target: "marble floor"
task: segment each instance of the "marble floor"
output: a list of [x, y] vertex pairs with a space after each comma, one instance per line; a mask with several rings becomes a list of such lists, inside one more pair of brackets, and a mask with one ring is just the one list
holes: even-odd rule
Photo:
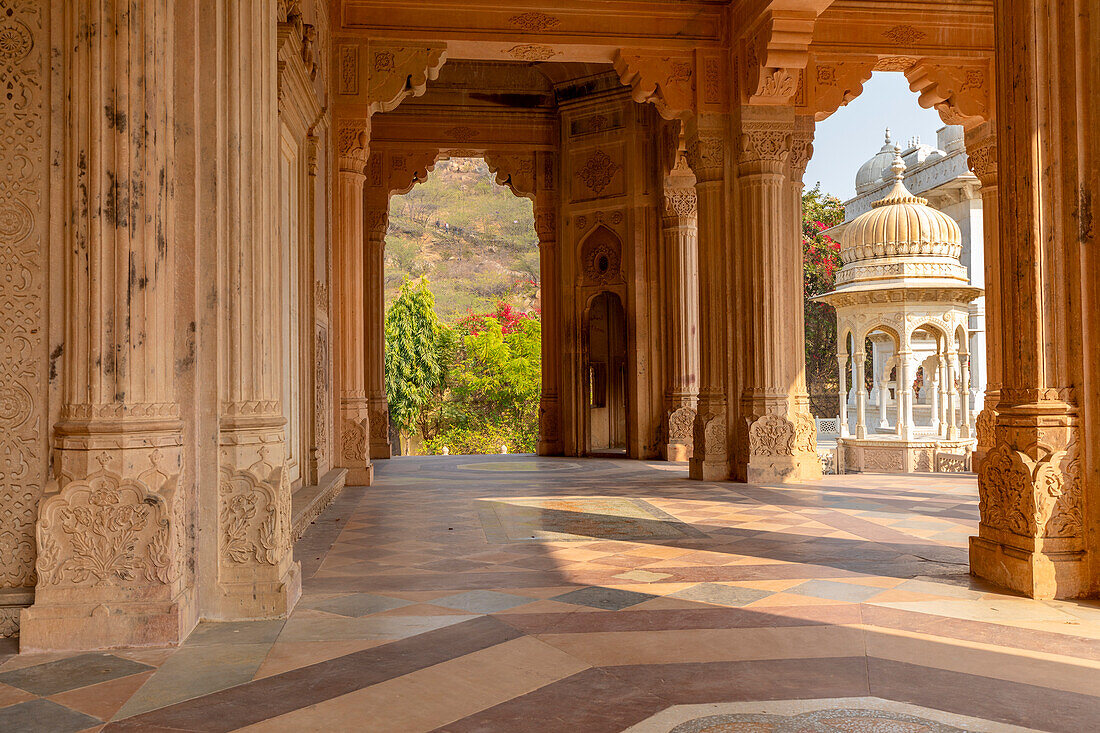
[[975, 478], [950, 475], [832, 475], [815, 485], [777, 487], [689, 482], [684, 465], [610, 459], [538, 459], [528, 456], [450, 457], [379, 460], [374, 487], [348, 487], [312, 526], [296, 547], [304, 578], [304, 596], [288, 621], [200, 624], [182, 648], [17, 656], [12, 646], [0, 647], [0, 731], [355, 731], [727, 733], [788, 732], [1100, 731], [1100, 602], [1039, 602], [1000, 593], [968, 576], [966, 544], [977, 523]]

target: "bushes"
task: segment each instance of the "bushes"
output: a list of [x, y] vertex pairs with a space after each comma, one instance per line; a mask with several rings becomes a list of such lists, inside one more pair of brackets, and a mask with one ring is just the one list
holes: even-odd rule
[[406, 433], [418, 432], [430, 453], [441, 453], [445, 445], [451, 453], [498, 453], [503, 444], [511, 452], [533, 452], [537, 441], [539, 399], [541, 388], [541, 323], [536, 313], [520, 313], [507, 303], [499, 303], [495, 312], [468, 315], [449, 328], [435, 314], [434, 303], [425, 278], [415, 283], [406, 279], [386, 319], [386, 385], [393, 423]]

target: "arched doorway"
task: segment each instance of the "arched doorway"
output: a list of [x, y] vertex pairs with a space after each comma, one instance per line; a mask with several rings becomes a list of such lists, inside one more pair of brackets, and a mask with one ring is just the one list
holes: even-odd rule
[[627, 341], [625, 310], [619, 295], [603, 290], [591, 300], [585, 314], [584, 346], [587, 385], [586, 394], [587, 454], [626, 454], [627, 422], [627, 382], [626, 375]]

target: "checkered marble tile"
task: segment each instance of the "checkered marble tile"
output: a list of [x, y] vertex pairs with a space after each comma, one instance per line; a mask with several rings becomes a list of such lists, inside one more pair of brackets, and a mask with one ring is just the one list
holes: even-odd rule
[[[201, 625], [179, 650], [120, 650], [96, 655], [0, 656], [0, 730], [342, 730], [368, 719], [373, 730], [438, 731], [669, 731], [709, 725], [836, 726], [845, 730], [1012, 730], [1011, 725], [1052, 730], [1087, 730], [1100, 716], [1100, 604], [1032, 601], [1005, 595], [967, 575], [967, 540], [977, 523], [975, 480], [965, 476], [829, 476], [819, 484], [776, 487], [686, 481], [684, 466], [612, 460], [470, 456], [378, 461], [374, 486], [347, 489], [318, 520], [338, 529], [332, 547], [303, 554], [303, 597], [288, 620]], [[763, 722], [744, 709], [700, 711], [690, 707], [775, 699], [778, 693], [797, 698], [855, 701], [828, 720], [796, 705]], [[928, 710], [971, 716], [988, 727], [966, 725]], [[903, 700], [926, 707], [914, 712], [870, 700]]]

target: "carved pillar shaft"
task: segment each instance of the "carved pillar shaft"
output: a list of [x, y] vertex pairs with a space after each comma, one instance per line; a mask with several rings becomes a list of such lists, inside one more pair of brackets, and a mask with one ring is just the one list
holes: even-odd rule
[[667, 460], [683, 462], [692, 456], [692, 436], [698, 393], [699, 342], [698, 337], [698, 275], [697, 196], [691, 175], [671, 175], [665, 180], [663, 221], [665, 297], [667, 373], [664, 453]]
[[219, 268], [222, 274], [222, 361], [220, 371], [220, 465], [218, 526], [218, 594], [213, 615], [220, 618], [262, 618], [289, 614], [300, 594], [300, 569], [292, 559], [290, 486], [286, 471], [285, 420], [281, 405], [284, 351], [280, 319], [281, 285], [277, 222], [277, 150], [278, 131], [275, 2], [271, 0], [239, 0], [222, 6], [226, 51], [220, 70], [226, 89], [217, 109], [226, 132], [223, 167], [218, 171], [223, 189], [225, 239], [219, 244]]
[[971, 538], [970, 566], [975, 574], [1036, 598], [1076, 597], [1100, 592], [1098, 567], [1097, 460], [1092, 448], [1099, 442], [1097, 414], [1079, 404], [1096, 406], [1095, 349], [1088, 349], [1098, 332], [1093, 284], [1100, 273], [1095, 257], [1095, 228], [1085, 213], [1097, 188], [1095, 172], [1100, 157], [1095, 110], [1089, 101], [1100, 91], [1094, 65], [1083, 60], [1095, 57], [1096, 20], [1086, 10], [1088, 3], [1057, 3], [1050, 0], [997, 0], [994, 4], [997, 80], [996, 140], [1000, 226], [995, 255], [986, 257], [996, 270], [986, 292], [996, 292], [995, 336], [989, 358], [1000, 363], [1000, 373], [991, 371], [989, 381], [1000, 381], [992, 445], [979, 466], [980, 536]]
[[385, 343], [384, 326], [385, 314], [384, 275], [385, 238], [388, 222], [388, 195], [385, 199], [368, 197], [364, 205], [364, 265], [366, 385], [370, 423], [369, 454], [371, 459], [387, 459], [392, 456], [392, 450], [389, 438], [389, 410], [385, 384]]
[[[537, 453], [541, 455], [563, 455], [564, 447], [561, 432], [560, 378], [561, 359], [560, 272], [558, 245], [558, 199], [551, 186], [545, 186], [547, 190], [537, 197], [535, 203], [536, 232], [539, 242], [541, 307], [542, 311], [542, 332], [541, 345], [542, 378], [539, 413], [540, 419]], [[539, 153], [539, 167], [552, 181], [555, 177], [553, 157], [548, 153]]]
[[726, 150], [728, 134], [728, 119], [722, 116], [696, 117], [687, 131], [687, 159], [696, 177], [698, 255], [699, 343], [708, 345], [700, 352], [698, 405], [693, 432], [693, 452], [690, 465], [690, 478], [701, 480], [727, 480], [730, 476], [727, 432], [729, 403], [727, 395], [730, 361], [728, 328], [730, 287], [727, 276], [728, 236], [726, 229]]
[[976, 468], [993, 445], [995, 414], [1002, 380], [1001, 371], [1003, 356], [1000, 343], [1001, 327], [1000, 298], [998, 288], [993, 286], [1000, 279], [999, 210], [996, 125], [992, 122], [986, 122], [967, 131], [965, 135], [969, 166], [981, 183], [980, 191], [983, 209], [983, 219], [985, 302], [986, 377], [984, 404], [976, 420], [975, 433], [978, 444], [971, 464]]
[[745, 309], [743, 353], [746, 360], [745, 382], [740, 396], [743, 418], [733, 476], [750, 482], [801, 481], [821, 478], [821, 464], [816, 452], [816, 431], [805, 388], [801, 224], [801, 178], [812, 149], [813, 120], [761, 108], [743, 108], [740, 123], [741, 140], [737, 170], [740, 196], [737, 262], [740, 270], [737, 282]]
[[336, 432], [338, 436], [337, 464], [348, 469], [347, 484], [352, 485], [369, 485], [373, 479], [369, 453], [369, 406], [366, 384], [365, 303], [365, 273], [363, 227], [363, 195], [369, 127], [366, 119], [340, 119], [337, 123], [338, 167], [334, 189], [333, 261], [334, 361], [335, 392], [337, 400]]
[[173, 128], [172, 0], [83, 0], [64, 4], [65, 26], [73, 35], [60, 42], [70, 74], [65, 80], [66, 190], [63, 404], [55, 435], [55, 482], [39, 510], [37, 530], [37, 584], [35, 605], [22, 613], [22, 650], [178, 643], [194, 618], [186, 607], [182, 568], [188, 550], [183, 532], [183, 493], [179, 485], [183, 442], [174, 386], [174, 253], [172, 170]]
[[847, 385], [848, 355], [846, 352], [837, 356], [839, 386], [838, 390], [839, 402], [839, 408], [838, 413], [839, 419], [838, 432], [841, 437], [847, 437], [848, 433], [848, 390]]

